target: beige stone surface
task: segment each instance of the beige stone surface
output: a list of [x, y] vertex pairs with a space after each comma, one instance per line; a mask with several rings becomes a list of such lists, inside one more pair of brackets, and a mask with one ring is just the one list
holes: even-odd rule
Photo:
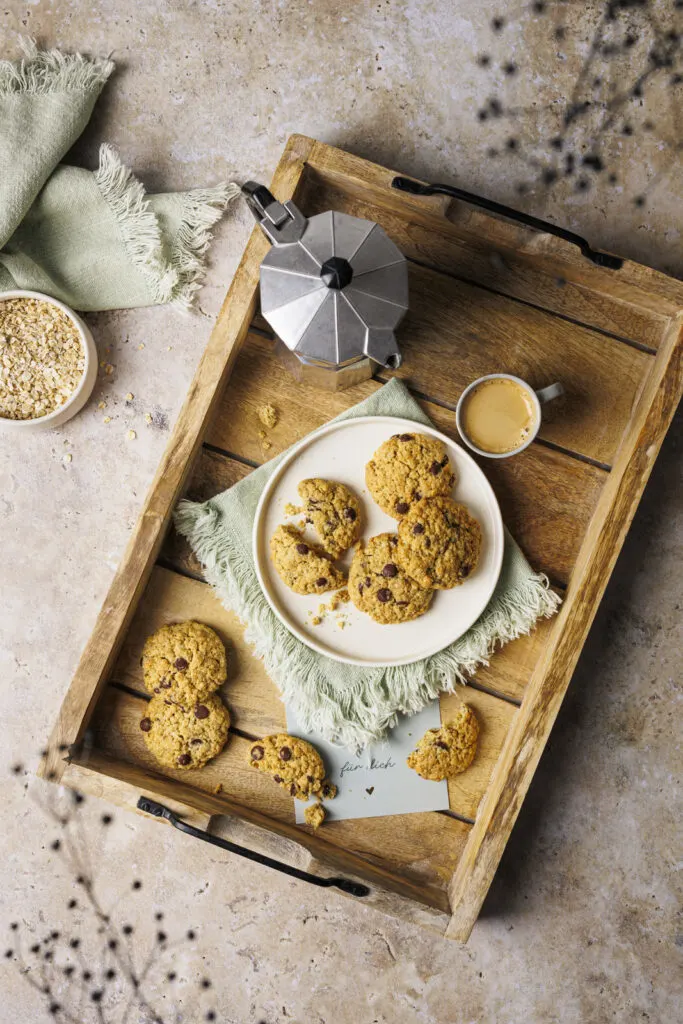
[[[150, 975], [162, 1020], [200, 1021], [213, 1006], [218, 1020], [232, 1024], [410, 1024], [647, 1022], [669, 1024], [680, 1019], [682, 931], [676, 870], [681, 856], [681, 548], [683, 529], [679, 417], [671, 430], [483, 913], [466, 949], [325, 892], [318, 891], [119, 811], [104, 825], [105, 804], [88, 803], [80, 812], [101, 904], [120, 924], [130, 920], [138, 972], [162, 911], [171, 948]], [[533, 172], [527, 161], [556, 128], [557, 110], [571, 93], [603, 3], [555, 3], [543, 18], [485, 0], [375, 0], [371, 2], [123, 0], [0, 2], [0, 51], [12, 57], [21, 31], [46, 44], [113, 56], [119, 66], [73, 159], [93, 166], [99, 141], [111, 141], [152, 190], [200, 185], [225, 177], [268, 179], [289, 132], [305, 132], [410, 173], [457, 184], [534, 210], [587, 233], [595, 243], [682, 275], [680, 167], [670, 168], [678, 104], [655, 74], [624, 116], [657, 124], [632, 136], [610, 129], [607, 150], [620, 179], [613, 187], [602, 174], [586, 193], [568, 183], [518, 196], [516, 186]], [[56, 928], [61, 965], [66, 932], [82, 934], [82, 971], [103, 939], [88, 925], [81, 892], [52, 841], [59, 833], [36, 804], [49, 788], [9, 772], [13, 763], [33, 767], [123, 549], [251, 225], [249, 213], [235, 207], [218, 231], [209, 281], [200, 299], [205, 316], [188, 319], [162, 308], [89, 316], [101, 355], [115, 366], [80, 417], [50, 434], [0, 438], [0, 534], [3, 570], [0, 618], [1, 764], [9, 780], [3, 785], [0, 901], [3, 922], [17, 921], [36, 942]], [[1, 1024], [46, 1022], [48, 998], [30, 986], [11, 960], [1, 961]], [[476, 114], [496, 94], [521, 113], [479, 122]], [[124, 992], [115, 978], [105, 999], [107, 1021], [121, 1019]], [[640, 40], [614, 73], [619, 82], [633, 81], [642, 52]], [[486, 156], [513, 135], [524, 140], [523, 155]], [[590, 151], [590, 129], [579, 124], [575, 144], [578, 153]], [[214, 984], [194, 1002], [190, 991], [206, 973]], [[97, 1020], [87, 993], [77, 1021]], [[672, 3], [652, 4], [659, 20], [672, 19]], [[655, 180], [644, 208], [633, 205], [648, 180]], [[74, 1005], [63, 979], [52, 998]], [[497, 13], [509, 20], [499, 35], [489, 25]], [[518, 73], [506, 78], [499, 65], [516, 61]], [[477, 53], [493, 57], [489, 70], [476, 66]], [[566, 25], [566, 39], [556, 40], [551, 25]], [[643, 32], [637, 11], [627, 17]]]

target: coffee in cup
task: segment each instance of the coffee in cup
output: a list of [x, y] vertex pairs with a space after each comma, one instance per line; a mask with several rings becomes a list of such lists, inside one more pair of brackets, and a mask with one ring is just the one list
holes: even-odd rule
[[461, 396], [456, 413], [457, 426], [462, 438], [470, 448], [479, 454], [494, 458], [503, 458], [522, 450], [534, 439], [540, 427], [541, 419], [541, 403], [561, 395], [564, 390], [561, 384], [557, 383], [536, 392], [522, 379], [506, 374], [493, 374], [473, 382]]

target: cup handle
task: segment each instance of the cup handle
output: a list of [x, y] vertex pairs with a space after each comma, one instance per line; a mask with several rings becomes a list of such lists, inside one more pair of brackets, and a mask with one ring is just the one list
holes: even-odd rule
[[565, 393], [565, 389], [561, 383], [556, 382], [546, 387], [538, 390], [536, 390], [536, 396], [542, 404], [559, 397]]

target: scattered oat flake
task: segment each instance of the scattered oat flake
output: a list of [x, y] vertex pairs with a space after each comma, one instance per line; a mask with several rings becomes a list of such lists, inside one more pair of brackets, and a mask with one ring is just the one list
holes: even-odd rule
[[71, 463], [73, 458], [71, 453], [68, 453], [63, 456], [63, 462], [66, 463]]
[[279, 417], [276, 408], [270, 404], [266, 404], [258, 409], [258, 415], [261, 422], [267, 428], [272, 429], [277, 425]]
[[214, 794], [219, 795], [222, 791], [223, 793], [223, 784], [219, 782], [214, 788], [213, 790]]
[[145, 347], [144, 343], [141, 342], [138, 346], [138, 350], [143, 350]]
[[127, 438], [130, 440], [135, 440], [137, 436], [136, 432], [133, 430], [129, 430], [127, 434]]
[[337, 627], [342, 630], [346, 628], [347, 622], [345, 619], [339, 619], [337, 620], [336, 621]]
[[129, 401], [133, 401], [134, 397], [133, 393], [130, 392], [126, 394], [126, 401], [131, 402]]
[[98, 409], [102, 410], [102, 409], [106, 408], [106, 402], [104, 401], [100, 401], [98, 404]]
[[103, 419], [103, 423], [106, 424], [110, 423], [111, 421], [111, 417], [109, 416], [105, 416]]
[[111, 363], [107, 363], [105, 367], [105, 373], [106, 375], [110, 375], [114, 372], [114, 367]]
[[172, 351], [173, 346], [167, 346], [167, 351]]
[[147, 412], [146, 414], [145, 412], [144, 418], [146, 423], [150, 424], [153, 422], [153, 418], [151, 413]]

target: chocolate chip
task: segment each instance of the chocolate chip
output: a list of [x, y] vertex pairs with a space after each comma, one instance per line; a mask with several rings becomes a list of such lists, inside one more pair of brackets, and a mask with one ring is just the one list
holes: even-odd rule
[[409, 509], [409, 504], [405, 502], [399, 501], [395, 503], [395, 509], [401, 516], [407, 513]]
[[409, 602], [407, 601], [397, 601], [396, 604], [400, 607], [407, 606]]
[[185, 766], [191, 763], [192, 759], [190, 754], [186, 753], [179, 756], [177, 760], [178, 765]]
[[467, 564], [462, 567], [461, 572], [461, 576], [465, 577], [469, 575], [471, 571], [471, 565]]
[[178, 671], [182, 672], [186, 671], [189, 666], [188, 662], [184, 657], [180, 657], [175, 660], [175, 667]]
[[448, 465], [449, 460], [448, 456], [445, 456], [441, 461], [441, 467], [444, 468]]
[[393, 536], [390, 536], [389, 541], [390, 545], [392, 546], [396, 546], [398, 542], [397, 537]]
[[416, 491], [413, 496], [415, 501], [419, 501], [422, 497], [421, 492], [417, 491]]
[[149, 732], [151, 728], [152, 724], [150, 717], [144, 717], [140, 722], [140, 729], [144, 732]]
[[424, 533], [425, 529], [424, 525], [420, 523], [416, 523], [412, 530], [413, 535], [419, 535]]
[[296, 794], [297, 790], [296, 783], [292, 782], [289, 789], [290, 795], [293, 796]]
[[432, 463], [429, 468], [429, 473], [436, 476], [440, 474], [443, 467], [442, 467], [441, 463], [435, 460]]
[[328, 783], [323, 783], [321, 789], [321, 793], [323, 797], [328, 798], [332, 795], [332, 786]]
[[164, 678], [165, 679], [162, 679], [160, 683], [160, 687], [163, 688], [168, 689], [172, 687], [172, 683], [168, 681]]
[[302, 555], [305, 555], [310, 551], [307, 545], [303, 543], [297, 543], [296, 548], [297, 552]]
[[328, 579], [324, 577], [323, 577], [316, 579], [316, 586], [319, 587], [324, 587], [328, 585]]
[[386, 603], [391, 600], [392, 595], [390, 590], [386, 588], [382, 588], [377, 592], [377, 596], [378, 600], [382, 603]]
[[264, 747], [260, 745], [255, 745], [251, 750], [251, 756], [252, 760], [259, 761], [263, 759], [265, 752]]
[[371, 578], [368, 576], [366, 576], [364, 581], [364, 585], [366, 586], [370, 586], [371, 584]]
[[204, 705], [199, 703], [195, 705], [194, 712], [196, 718], [201, 720], [202, 719], [206, 719], [209, 715], [209, 709]]
[[292, 753], [291, 749], [287, 746], [282, 746], [279, 751], [279, 756], [281, 760], [285, 761], [289, 761], [292, 757]]
[[154, 693], [158, 694], [160, 693], [160, 689], [159, 687], [155, 687], [154, 689]]
[[364, 589], [362, 584], [359, 584], [358, 587], [358, 593], [362, 595]]
[[315, 781], [313, 776], [307, 775], [307, 778], [308, 782], [312, 784]]
[[398, 570], [397, 566], [393, 563], [388, 563], [384, 565], [382, 571], [382, 575], [386, 578], [395, 578], [398, 574]]
[[344, 518], [352, 522], [356, 521], [357, 515], [355, 510], [350, 507], [344, 508]]
[[273, 780], [274, 782], [279, 784], [283, 781], [282, 777], [276, 774], [274, 775], [273, 776]]
[[430, 538], [425, 538], [424, 544], [427, 549], [431, 548], [432, 544], [432, 542]]
[[439, 749], [449, 750], [449, 745], [444, 742], [440, 740], [435, 740], [433, 745], [436, 747], [441, 748]]
[[398, 435], [398, 439], [404, 442], [410, 441], [414, 439], [414, 435], [406, 433]]

